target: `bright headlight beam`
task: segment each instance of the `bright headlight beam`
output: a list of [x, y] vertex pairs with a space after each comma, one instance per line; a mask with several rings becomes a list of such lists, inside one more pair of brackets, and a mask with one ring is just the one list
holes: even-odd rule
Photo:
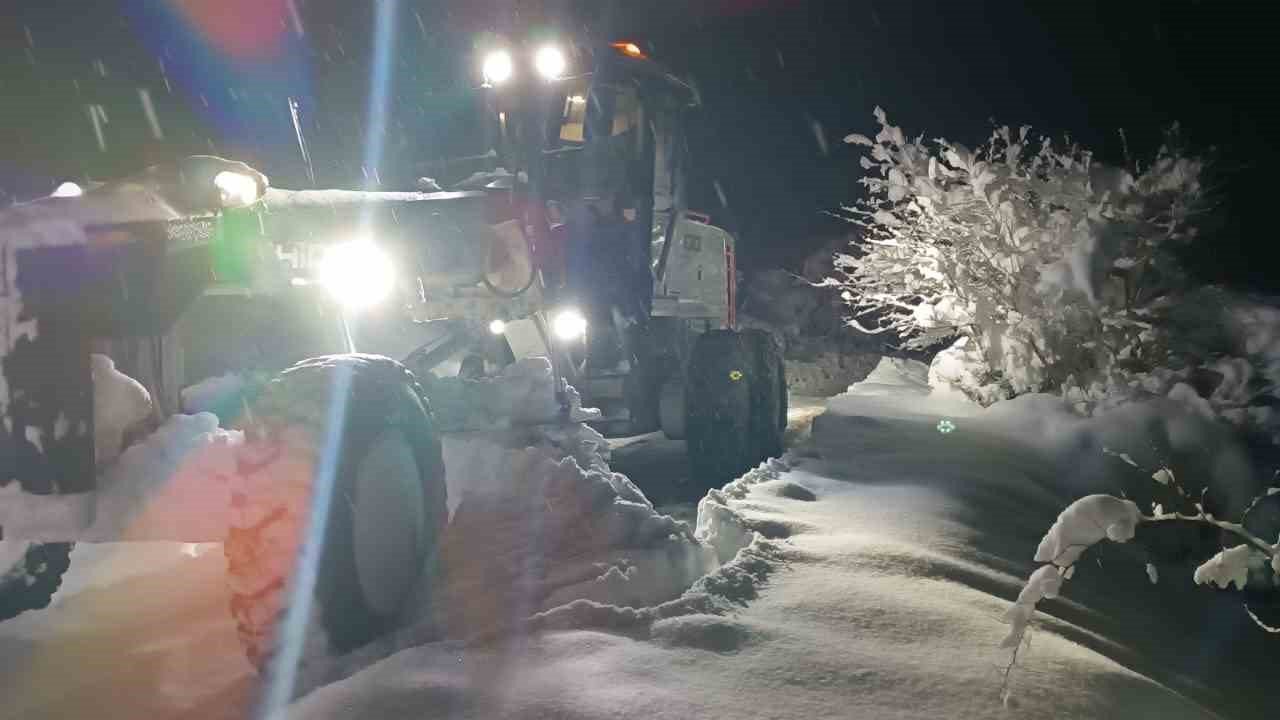
[[500, 335], [504, 334], [506, 327], [506, 323], [501, 319], [494, 319], [489, 323], [488, 328], [493, 335]]
[[334, 244], [328, 247], [323, 254], [318, 271], [319, 282], [345, 307], [354, 310], [364, 309], [379, 303], [389, 295], [395, 283], [394, 267], [388, 255], [370, 240], [362, 239]]
[[222, 205], [226, 207], [240, 207], [250, 205], [257, 201], [259, 197], [259, 189], [257, 181], [251, 176], [231, 171], [222, 171], [216, 174], [213, 181], [215, 186], [219, 191]]
[[495, 50], [490, 52], [485, 56], [482, 66], [482, 71], [486, 84], [495, 85], [504, 83], [512, 76], [514, 68], [512, 58], [509, 52], [505, 50]]
[[566, 341], [576, 340], [586, 334], [588, 322], [581, 312], [573, 308], [568, 308], [558, 312], [552, 319], [552, 330], [558, 339]]
[[548, 80], [555, 80], [563, 75], [567, 67], [567, 61], [562, 51], [558, 47], [547, 45], [537, 50], [534, 59], [535, 68], [542, 77]]

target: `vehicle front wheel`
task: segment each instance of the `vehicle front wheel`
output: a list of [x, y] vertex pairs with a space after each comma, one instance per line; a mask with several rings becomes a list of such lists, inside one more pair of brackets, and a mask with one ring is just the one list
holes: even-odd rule
[[[261, 671], [283, 646], [281, 624], [296, 584], [309, 576], [298, 571], [308, 557], [316, 557], [312, 608], [302, 642], [301, 663], [306, 665], [321, 656], [344, 654], [390, 632], [405, 620], [406, 602], [412, 595], [429, 594], [439, 537], [446, 520], [445, 485], [440, 444], [421, 388], [403, 366], [388, 358], [364, 355], [341, 355], [312, 359], [293, 366], [271, 382], [254, 402], [232, 498], [232, 526], [225, 543], [232, 594], [231, 611], [250, 662]], [[328, 498], [315, 495], [329, 477], [333, 480]]]
[[701, 335], [694, 344], [685, 381], [685, 422], [684, 429], [692, 481], [702, 488], [718, 487], [738, 477], [762, 457], [758, 448], [753, 447], [751, 428], [752, 388], [756, 375], [753, 354], [741, 334], [727, 330], [714, 330]]
[[755, 329], [742, 332], [743, 340], [751, 351], [755, 375], [751, 386], [752, 402], [750, 429], [753, 447], [762, 459], [782, 455], [784, 435], [787, 423], [788, 399], [785, 364], [780, 345], [770, 333]]

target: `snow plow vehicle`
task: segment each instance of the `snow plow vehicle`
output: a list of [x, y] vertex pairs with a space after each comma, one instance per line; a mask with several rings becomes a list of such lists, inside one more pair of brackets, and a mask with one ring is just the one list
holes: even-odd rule
[[[687, 439], [694, 477], [707, 486], [723, 483], [780, 449], [788, 400], [779, 349], [768, 335], [735, 331], [733, 237], [683, 207], [684, 120], [697, 95], [627, 42], [596, 50], [588, 73], [571, 76], [539, 48], [535, 72], [511, 73], [515, 49], [494, 49], [484, 62], [493, 147], [467, 176], [417, 193], [277, 189], [247, 164], [201, 155], [92, 188], [64, 187], [53, 196], [0, 211], [0, 306], [3, 310], [0, 465], [0, 620], [47, 605], [69, 564], [71, 543], [134, 540], [224, 543], [234, 614], [248, 657], [260, 670], [307, 623], [322, 625], [333, 653], [350, 651], [393, 629], [430, 563], [447, 519], [441, 434], [467, 425], [477, 412], [506, 423], [590, 422], [614, 432], [663, 432]], [[502, 383], [523, 383], [528, 390], [518, 409], [500, 398]], [[314, 588], [314, 616], [285, 599], [298, 588]]]

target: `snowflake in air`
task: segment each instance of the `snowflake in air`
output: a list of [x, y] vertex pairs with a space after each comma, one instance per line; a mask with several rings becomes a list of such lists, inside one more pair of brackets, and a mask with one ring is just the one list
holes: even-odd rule
[[953, 432], [956, 428], [955, 423], [948, 419], [938, 421], [937, 428], [940, 433], [947, 434]]

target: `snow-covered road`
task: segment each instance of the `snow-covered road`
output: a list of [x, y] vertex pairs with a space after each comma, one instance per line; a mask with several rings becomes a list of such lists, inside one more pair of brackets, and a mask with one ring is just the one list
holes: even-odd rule
[[[814, 421], [812, 433], [788, 458], [710, 495], [699, 508], [700, 531], [724, 558], [736, 557], [673, 601], [633, 609], [580, 600], [539, 615], [520, 632], [417, 644], [309, 694], [290, 708], [294, 718], [823, 718], [1005, 718], [1096, 718], [1267, 717], [1263, 704], [1280, 670], [1275, 640], [1253, 629], [1229, 595], [1191, 589], [1185, 572], [1162, 572], [1161, 585], [1150, 585], [1132, 546], [1115, 546], [1081, 567], [1060, 601], [1048, 601], [1011, 677], [1009, 709], [1000, 700], [1008, 652], [997, 648], [1008, 628], [999, 621], [1030, 569], [1036, 542], [1068, 499], [1091, 490], [1062, 474], [1046, 453], [1010, 439], [1000, 423], [927, 396], [909, 373], [878, 372]], [[52, 608], [0, 626], [0, 717], [193, 718], [244, 716], [253, 685], [223, 610], [220, 551], [184, 555], [175, 546], [106, 546], [97, 552], [126, 561], [134, 576], [95, 565], [106, 587], [84, 588], [84, 566]], [[955, 430], [938, 431], [945, 418]]]

